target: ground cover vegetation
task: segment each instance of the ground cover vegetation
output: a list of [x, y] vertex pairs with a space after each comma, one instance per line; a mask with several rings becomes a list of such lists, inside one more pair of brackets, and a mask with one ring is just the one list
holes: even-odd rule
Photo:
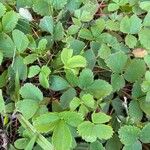
[[9, 150], [17, 150], [21, 149], [28, 150], [125, 150], [150, 150], [150, 42], [150, 0], [0, 0], [0, 111], [1, 115], [0, 120], [0, 149]]

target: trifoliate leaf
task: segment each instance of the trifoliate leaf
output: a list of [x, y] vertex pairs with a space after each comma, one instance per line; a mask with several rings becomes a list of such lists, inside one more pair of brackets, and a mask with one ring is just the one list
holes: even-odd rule
[[102, 112], [98, 112], [100, 113], [93, 113], [92, 116], [92, 122], [97, 124], [100, 123], [105, 123], [110, 121], [111, 117]]
[[121, 20], [120, 25], [120, 30], [121, 32], [129, 34], [129, 33], [132, 34], [137, 34], [140, 30], [142, 26], [142, 20], [140, 18], [139, 19], [137, 15], [133, 15], [129, 18], [130, 17], [126, 16]]
[[59, 122], [55, 128], [53, 134], [52, 138], [52, 142], [54, 146], [55, 150], [67, 150], [71, 149], [72, 145], [72, 136], [70, 131], [69, 128], [66, 123], [62, 120], [62, 121]]
[[124, 75], [125, 79], [130, 82], [134, 82], [139, 79], [144, 75], [146, 70], [146, 66], [143, 60], [138, 59], [134, 59], [129, 63], [131, 64], [128, 64], [127, 68]]
[[33, 122], [34, 127], [38, 130], [37, 131], [41, 132], [42, 133], [46, 133], [54, 129], [54, 128], [57, 124], [60, 118], [59, 119], [58, 113], [54, 113], [50, 112], [49, 113], [43, 114], [36, 118]]
[[53, 20], [52, 16], [47, 16], [43, 17], [40, 21], [39, 27], [43, 30], [41, 31], [45, 31], [50, 33], [53, 34], [54, 23]]
[[127, 62], [128, 57], [124, 53], [120, 51], [120, 52], [115, 53], [110, 55], [106, 61], [105, 61], [107, 65], [113, 72], [120, 73], [122, 72]]
[[92, 85], [87, 88], [87, 91], [93, 95], [94, 97], [99, 98], [97, 99], [103, 98], [109, 95], [112, 91], [112, 86], [107, 82], [103, 80], [97, 79], [99, 80], [95, 80]]
[[69, 87], [69, 84], [66, 80], [59, 76], [51, 76], [50, 79], [50, 88], [55, 91], [58, 91], [63, 90]]
[[23, 99], [25, 100], [21, 100], [16, 103], [16, 107], [17, 111], [18, 111], [23, 114], [23, 116], [27, 119], [28, 119], [32, 118], [34, 114], [35, 114], [39, 107], [39, 105], [37, 101], [30, 99]]
[[129, 45], [129, 48], [134, 48], [136, 46], [137, 42], [137, 40], [135, 36], [128, 34], [125, 38], [125, 42], [128, 47]]
[[119, 129], [119, 137], [122, 143], [126, 145], [130, 145], [138, 141], [140, 132], [140, 129], [134, 126], [128, 125], [126, 125], [122, 127]]
[[3, 30], [6, 32], [10, 32], [14, 29], [17, 24], [19, 18], [17, 13], [13, 11], [10, 11], [8, 12], [3, 16], [2, 21]]
[[22, 53], [23, 52], [27, 49], [29, 42], [29, 41], [26, 35], [22, 32], [16, 29], [17, 30], [13, 30], [12, 34], [13, 40], [18, 51]]
[[27, 99], [32, 99], [36, 101], [42, 101], [43, 99], [43, 95], [39, 88], [30, 83], [26, 83], [25, 85], [24, 83], [24, 87], [23, 85], [20, 90], [20, 95], [21, 93], [22, 98]]
[[95, 101], [92, 95], [88, 94], [84, 94], [81, 98], [83, 102], [87, 107], [94, 108], [95, 105]]
[[89, 69], [86, 68], [85, 70], [84, 68], [80, 74], [79, 79], [79, 87], [82, 89], [86, 88], [92, 84], [94, 80], [93, 78], [94, 78], [93, 72]]
[[145, 125], [141, 131], [140, 136], [140, 141], [142, 141], [144, 143], [150, 143], [150, 135], [149, 137], [150, 129], [150, 123], [149, 123]]

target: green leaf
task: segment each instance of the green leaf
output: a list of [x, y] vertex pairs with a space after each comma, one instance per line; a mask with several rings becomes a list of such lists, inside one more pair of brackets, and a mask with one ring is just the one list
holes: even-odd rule
[[79, 106], [81, 102], [79, 98], [76, 97], [74, 98], [73, 99], [70, 103], [70, 105], [69, 105], [71, 110], [73, 111]]
[[95, 142], [97, 138], [97, 137], [95, 129], [95, 125], [92, 123], [88, 121], [85, 121], [79, 125], [78, 128], [78, 133], [82, 138], [83, 139], [87, 142]]
[[144, 19], [143, 24], [145, 26], [150, 26], [150, 12], [148, 12]]
[[5, 104], [2, 94], [2, 90], [0, 88], [0, 113], [5, 113]]
[[113, 130], [111, 126], [102, 124], [99, 124], [95, 126], [95, 131], [97, 135], [97, 137], [101, 140], [106, 140], [110, 139], [113, 135]]
[[38, 58], [37, 54], [30, 54], [24, 58], [24, 64], [26, 64], [26, 65], [34, 63], [37, 59]]
[[111, 84], [113, 88], [113, 91], [118, 91], [124, 87], [125, 85], [125, 81], [123, 76], [115, 73], [116, 74], [112, 74], [111, 77]]
[[93, 36], [91, 32], [89, 32], [91, 31], [85, 28], [82, 28], [79, 32], [79, 37], [87, 40], [93, 40]]
[[119, 129], [119, 137], [122, 143], [126, 145], [130, 145], [138, 141], [139, 136], [140, 132], [140, 129], [134, 126], [128, 125], [126, 125], [124, 126]]
[[108, 57], [109, 58], [105, 60], [107, 61], [105, 61], [107, 65], [113, 72], [120, 73], [122, 72], [127, 62], [128, 56], [127, 58], [127, 54], [126, 56], [122, 51], [119, 51], [119, 52], [112, 54]]
[[92, 95], [98, 99], [99, 99], [102, 98], [100, 99], [104, 98], [109, 95], [112, 91], [112, 86], [107, 82], [103, 80], [97, 79], [99, 80], [95, 80], [92, 85], [87, 88], [87, 91], [92, 94]]
[[87, 62], [86, 61], [86, 60], [83, 56], [77, 55], [75, 56], [74, 56], [67, 61], [67, 63], [66, 67], [71, 68], [85, 67]]
[[102, 144], [98, 141], [96, 141], [90, 144], [90, 150], [105, 150], [105, 149]]
[[108, 20], [106, 23], [106, 29], [108, 29], [114, 31], [119, 31], [120, 26], [119, 22], [112, 20]]
[[38, 14], [42, 15], [43, 16], [52, 15], [53, 14], [53, 10], [50, 4], [48, 3], [44, 0], [45, 1], [41, 0], [34, 0], [33, 3], [33, 10]]
[[111, 118], [111, 117], [102, 112], [98, 112], [100, 113], [93, 113], [92, 116], [92, 122], [96, 124], [109, 122]]
[[132, 100], [129, 105], [129, 114], [130, 118], [134, 121], [132, 122], [140, 122], [143, 116], [143, 114], [139, 104], [138, 101], [134, 100]]
[[68, 29], [68, 33], [69, 35], [73, 35], [77, 33], [79, 31], [80, 27], [76, 25], [71, 25]]
[[142, 150], [142, 145], [140, 141], [137, 141], [137, 142], [130, 144], [132, 145], [127, 145], [123, 147], [123, 150]]
[[22, 53], [23, 52], [27, 49], [29, 42], [29, 41], [26, 35], [22, 32], [16, 29], [14, 30], [13, 30], [12, 34], [13, 40], [18, 51]]
[[54, 146], [55, 149], [58, 150], [70, 150], [70, 149], [72, 146], [72, 136], [70, 131], [69, 128], [64, 121], [60, 121], [57, 125], [57, 127], [55, 127], [52, 138], [52, 142]]
[[3, 54], [0, 50], [0, 66], [2, 64], [3, 58]]
[[31, 78], [37, 75], [40, 71], [40, 67], [37, 65], [33, 66], [32, 65], [29, 69], [28, 78]]
[[139, 37], [140, 43], [141, 43], [143, 47], [149, 50], [150, 50], [150, 43], [148, 42], [150, 39], [150, 29], [146, 28], [142, 29], [139, 33]]
[[14, 146], [18, 149], [25, 149], [27, 144], [28, 144], [29, 140], [28, 138], [22, 138], [18, 139], [14, 142]]
[[14, 29], [17, 24], [19, 17], [17, 13], [13, 11], [10, 11], [8, 12], [3, 16], [2, 21], [3, 30], [6, 32], [10, 32]]
[[149, 1], [144, 1], [142, 2], [141, 2], [139, 6], [141, 6], [139, 7], [146, 11], [149, 11], [150, 9], [150, 5]]
[[98, 56], [99, 54], [100, 58], [105, 59], [107, 59], [111, 53], [111, 49], [105, 44], [102, 44], [98, 52]]
[[150, 129], [150, 123], [149, 123], [145, 125], [141, 131], [140, 136], [140, 141], [142, 141], [144, 143], [150, 143], [150, 135], [149, 137]]
[[42, 133], [46, 133], [53, 130], [54, 128], [57, 124], [60, 118], [59, 119], [58, 113], [54, 113], [50, 112], [49, 113], [43, 114], [36, 118], [33, 122], [33, 124], [37, 131], [41, 132]]
[[46, 76], [42, 71], [39, 75], [39, 79], [40, 85], [47, 89], [50, 87], [49, 83], [48, 76]]
[[128, 64], [127, 68], [124, 75], [125, 79], [130, 82], [134, 82], [139, 79], [144, 75], [146, 70], [146, 66], [143, 60], [138, 59], [134, 59], [132, 60], [131, 60], [130, 64]]
[[10, 57], [8, 58], [13, 57], [15, 49], [15, 46], [12, 40], [8, 35], [4, 33], [0, 33], [0, 48], [3, 53], [4, 58], [5, 57]]
[[68, 124], [74, 127], [76, 127], [80, 124], [81, 124], [84, 119], [82, 115], [82, 114], [75, 112], [65, 111], [60, 113], [61, 119], [62, 117], [64, 121]]
[[94, 108], [95, 104], [95, 101], [92, 95], [90, 94], [84, 94], [81, 98], [83, 102], [87, 107]]
[[63, 40], [64, 36], [65, 32], [64, 34], [64, 29], [61, 22], [59, 22], [55, 25], [54, 32], [54, 39], [55, 41], [59, 41]]
[[63, 109], [64, 109], [68, 108], [71, 101], [76, 95], [76, 90], [73, 88], [69, 88], [68, 90], [64, 92], [60, 98], [60, 104]]
[[39, 27], [43, 30], [41, 31], [45, 31], [50, 33], [53, 34], [53, 29], [54, 31], [53, 27], [54, 29], [54, 24], [52, 16], [44, 16], [40, 21]]
[[150, 102], [145, 101], [145, 99], [140, 99], [139, 103], [140, 101], [140, 107], [145, 114], [150, 115]]
[[114, 11], [115, 11], [119, 9], [119, 5], [115, 3], [110, 3], [108, 6], [108, 11], [111, 11], [109, 12]]
[[63, 90], [69, 87], [70, 86], [66, 80], [59, 76], [55, 76], [57, 75], [53, 76], [55, 75], [51, 76], [50, 79], [50, 86], [51, 84], [50, 88], [54, 91], [58, 91]]
[[61, 53], [61, 61], [65, 64], [63, 65], [67, 65], [68, 60], [72, 57], [73, 53], [73, 50], [68, 48], [64, 48]]
[[22, 98], [27, 99], [32, 99], [36, 101], [42, 101], [43, 99], [43, 95], [39, 88], [30, 83], [26, 83], [25, 85], [24, 83], [24, 87], [23, 85], [20, 90], [20, 95], [21, 93]]
[[36, 141], [37, 137], [37, 135], [34, 135], [29, 142], [25, 148], [25, 150], [32, 150]]
[[127, 46], [128, 44], [129, 48], [134, 48], [136, 46], [137, 42], [137, 40], [135, 36], [131, 35], [128, 34], [125, 38], [125, 42]]
[[0, 4], [0, 18], [4, 15], [6, 11], [6, 7], [1, 3]]
[[30, 99], [25, 99], [20, 101], [19, 100], [16, 104], [16, 107], [17, 111], [18, 111], [23, 114], [23, 116], [27, 119], [28, 119], [32, 118], [34, 114], [35, 114], [39, 107], [39, 105], [37, 101]]
[[79, 79], [79, 87], [82, 89], [86, 88], [92, 84], [94, 80], [94, 76], [92, 71], [89, 69], [85, 68], [85, 70], [84, 68], [80, 74]]
[[140, 30], [142, 26], [142, 21], [139, 17], [138, 19], [138, 16], [134, 14], [135, 15], [133, 15], [129, 18], [130, 17], [126, 16], [121, 20], [120, 25], [120, 31], [124, 33], [137, 34]]

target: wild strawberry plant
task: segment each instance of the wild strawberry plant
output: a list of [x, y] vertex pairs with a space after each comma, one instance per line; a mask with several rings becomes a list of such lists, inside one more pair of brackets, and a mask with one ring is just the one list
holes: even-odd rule
[[0, 0], [0, 104], [0, 111], [1, 115], [0, 128], [0, 149], [19, 150], [17, 149], [34, 150], [120, 150], [135, 150], [150, 149], [150, 53], [150, 0]]

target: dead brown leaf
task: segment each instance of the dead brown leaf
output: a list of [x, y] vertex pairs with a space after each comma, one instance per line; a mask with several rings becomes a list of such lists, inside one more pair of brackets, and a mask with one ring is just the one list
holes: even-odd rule
[[142, 58], [146, 56], [148, 54], [146, 50], [142, 48], [137, 48], [136, 50], [135, 48], [132, 52], [132, 53], [134, 56], [134, 57], [138, 58]]

